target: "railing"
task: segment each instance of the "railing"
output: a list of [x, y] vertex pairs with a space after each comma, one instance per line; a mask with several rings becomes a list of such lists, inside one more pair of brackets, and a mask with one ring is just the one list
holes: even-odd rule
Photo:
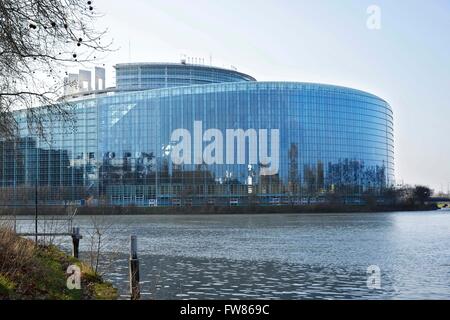
[[[44, 243], [45, 241], [45, 237], [63, 237], [68, 236], [72, 238], [72, 255], [77, 259], [79, 255], [79, 242], [82, 237], [79, 227], [73, 227], [73, 221], [78, 209], [76, 207], [72, 214], [65, 216], [37, 216], [33, 217], [9, 215], [10, 216], [0, 216], [0, 222], [9, 222], [11, 227], [18, 236], [27, 237], [34, 237], [37, 244], [38, 242], [38, 237], [44, 237]], [[34, 232], [21, 232], [18, 229], [18, 221], [21, 228], [22, 224], [19, 222], [23, 222], [28, 221], [35, 227]], [[51, 231], [46, 231], [47, 222], [51, 222], [50, 227], [51, 227]], [[39, 231], [39, 223], [42, 227], [42, 222], [44, 222], [44, 231]], [[62, 221], [62, 225], [58, 226]]]
[[[73, 221], [78, 209], [76, 207], [72, 213], [65, 216], [49, 216], [45, 215], [32, 217], [28, 216], [6, 215], [0, 216], [0, 224], [10, 227], [17, 235], [25, 237], [35, 237], [37, 242], [38, 237], [49, 237], [56, 237], [71, 236], [73, 239], [74, 233]], [[40, 226], [41, 231], [38, 230]]]
[[[73, 221], [78, 209], [76, 207], [73, 212], [66, 216], [47, 216], [45, 215], [37, 217], [26, 216], [8, 215], [0, 216], [0, 223], [9, 225], [17, 235], [27, 237], [35, 236], [40, 237], [53, 236], [51, 237], [60, 236], [73, 236]], [[36, 225], [36, 224], [44, 227], [44, 231], [37, 231], [29, 232], [31, 225]], [[27, 226], [26, 231], [22, 231], [22, 227]], [[52, 229], [46, 232], [47, 227]]]

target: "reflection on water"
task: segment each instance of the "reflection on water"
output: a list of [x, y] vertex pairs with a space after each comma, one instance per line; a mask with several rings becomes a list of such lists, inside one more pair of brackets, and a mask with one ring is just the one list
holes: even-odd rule
[[[144, 280], [141, 286], [142, 294], [144, 299], [305, 299], [388, 298], [392, 297], [392, 285], [385, 284], [389, 289], [380, 292], [374, 292], [366, 288], [365, 270], [361, 269], [357, 272], [331, 267], [317, 267], [267, 261], [259, 261], [216, 259], [210, 259], [141, 255], [142, 262], [141, 269], [144, 275]], [[126, 292], [128, 283], [124, 276], [127, 271], [127, 259], [119, 259], [118, 263], [120, 272], [109, 276], [119, 286], [122, 293]]]
[[[142, 292], [144, 299], [344, 299], [450, 299], [450, 214], [436, 212], [401, 213], [288, 215], [147, 216], [78, 217], [76, 223], [85, 235], [92, 231], [92, 220], [105, 229], [105, 251], [115, 253], [113, 263], [108, 265], [105, 277], [118, 286], [123, 297], [127, 296], [127, 259], [129, 236], [135, 233], [138, 237], [141, 268]], [[367, 289], [367, 269], [371, 264], [381, 267], [381, 290]], [[85, 258], [89, 249], [89, 240], [86, 236], [81, 243]]]

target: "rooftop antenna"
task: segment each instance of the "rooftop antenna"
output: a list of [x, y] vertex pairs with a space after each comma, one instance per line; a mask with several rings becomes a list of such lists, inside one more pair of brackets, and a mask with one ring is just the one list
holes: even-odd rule
[[212, 66], [212, 54], [210, 54], [209, 58], [210, 56], [210, 66]]
[[184, 64], [185, 66], [186, 62], [186, 56], [187, 55], [183, 54], [181, 56], [181, 64]]

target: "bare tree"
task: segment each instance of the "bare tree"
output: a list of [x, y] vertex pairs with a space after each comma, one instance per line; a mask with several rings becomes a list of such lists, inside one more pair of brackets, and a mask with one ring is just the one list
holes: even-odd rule
[[86, 230], [89, 240], [89, 248], [88, 252], [89, 260], [89, 264], [94, 271], [101, 276], [105, 275], [105, 272], [110, 271], [117, 262], [117, 260], [121, 255], [122, 249], [116, 241], [115, 231], [117, 232], [118, 225], [110, 218], [103, 216], [91, 216], [91, 229]]
[[[93, 5], [93, 1], [83, 0], [0, 0], [0, 138], [8, 138], [17, 136], [18, 123], [16, 118], [11, 111], [21, 109], [26, 118], [29, 130], [41, 136], [44, 134], [45, 122], [51, 117], [58, 117], [67, 120], [71, 119], [70, 113], [63, 103], [55, 104], [61, 92], [65, 70], [78, 64], [96, 61], [97, 55], [109, 51], [111, 43], [104, 40], [106, 30], [100, 31], [94, 26], [99, 17]], [[47, 107], [35, 108], [38, 105]]]

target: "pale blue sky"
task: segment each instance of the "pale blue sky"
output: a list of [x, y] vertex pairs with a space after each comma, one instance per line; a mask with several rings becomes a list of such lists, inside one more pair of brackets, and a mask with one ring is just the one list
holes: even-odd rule
[[[450, 181], [450, 0], [308, 0], [287, 1], [207, 0], [95, 0], [94, 4], [103, 13], [102, 24], [109, 27], [111, 36], [119, 50], [109, 55], [105, 61], [110, 77], [114, 63], [159, 61], [178, 62], [182, 54], [204, 58], [208, 64], [212, 54], [213, 66], [234, 66], [260, 80], [319, 82], [353, 87], [379, 95], [392, 105], [395, 114], [396, 180], [414, 184], [422, 183], [447, 191]], [[381, 8], [381, 30], [369, 30], [366, 26], [368, 6], [374, 4]]]

